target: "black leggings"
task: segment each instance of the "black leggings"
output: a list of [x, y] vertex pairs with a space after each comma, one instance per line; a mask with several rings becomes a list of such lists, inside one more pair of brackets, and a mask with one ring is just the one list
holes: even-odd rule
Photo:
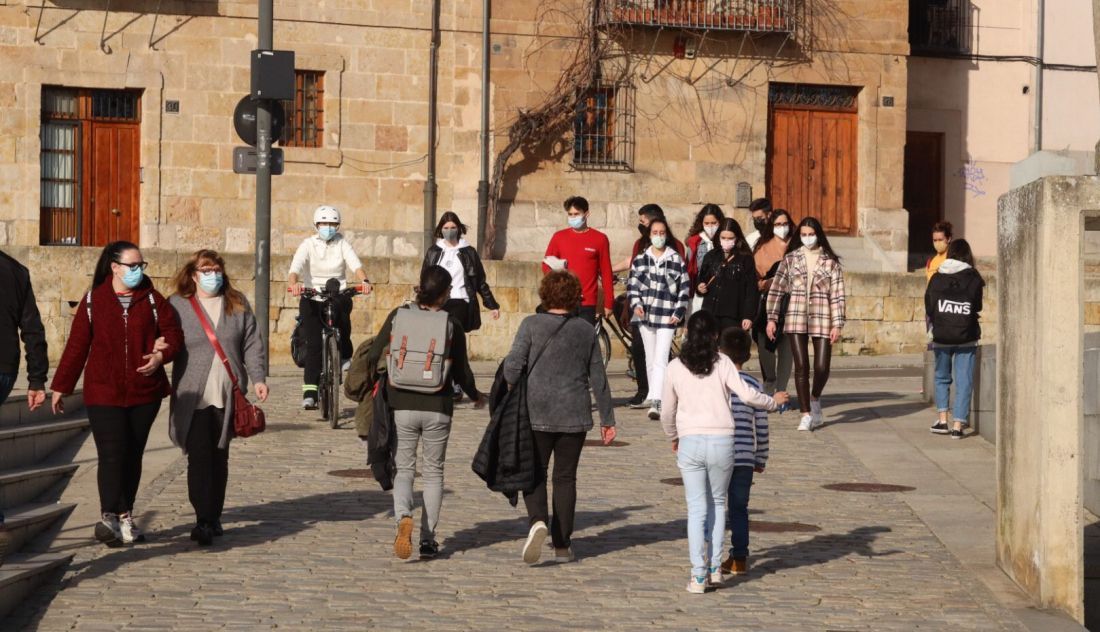
[[187, 478], [189, 499], [194, 509], [199, 523], [212, 523], [220, 520], [224, 505], [228, 475], [228, 443], [224, 450], [218, 447], [222, 432], [225, 409], [210, 406], [194, 412], [186, 441], [188, 464]]
[[161, 406], [161, 400], [152, 403], [128, 407], [98, 406], [88, 406], [87, 411], [98, 456], [97, 479], [102, 513], [124, 514], [132, 511], [142, 473], [142, 460], [149, 433]]
[[[535, 447], [541, 470], [539, 485], [530, 493], [524, 493], [524, 500], [531, 525], [538, 521], [549, 524], [552, 541], [555, 548], [569, 548], [573, 531], [576, 500], [576, 476], [580, 457], [586, 436], [586, 432], [564, 433], [533, 431]], [[553, 478], [553, 518], [548, 517], [547, 500], [547, 471], [552, 453], [554, 457]]]
[[[783, 334], [789, 336], [794, 368], [796, 389], [801, 412], [806, 413], [811, 411], [810, 400], [819, 398], [829, 378], [831, 359], [831, 340], [826, 337], [811, 337], [807, 334]], [[814, 350], [813, 387], [811, 392], [809, 384], [809, 348], [811, 339]]]
[[641, 337], [639, 327], [637, 323], [631, 323], [631, 345], [630, 350], [637, 386], [637, 392], [643, 398], [648, 397], [649, 390], [645, 349]]

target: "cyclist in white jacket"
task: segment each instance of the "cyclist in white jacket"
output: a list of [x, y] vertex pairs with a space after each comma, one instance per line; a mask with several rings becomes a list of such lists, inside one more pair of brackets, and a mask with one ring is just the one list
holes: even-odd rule
[[[349, 271], [361, 284], [361, 290], [365, 296], [373, 290], [360, 260], [353, 248], [338, 231], [341, 222], [339, 210], [331, 206], [323, 205], [315, 209], [313, 219], [317, 234], [306, 238], [296, 250], [288, 276], [288, 291], [296, 297], [300, 297], [305, 286], [321, 291], [330, 278], [339, 279], [341, 288], [345, 290]], [[307, 410], [316, 409], [318, 384], [321, 370], [322, 336], [322, 298], [309, 299], [302, 297], [300, 301], [300, 320], [306, 342], [306, 361], [304, 371], [302, 407]], [[350, 313], [353, 306], [349, 297], [336, 298], [337, 327], [341, 338], [341, 359], [346, 362], [353, 355], [350, 334]]]

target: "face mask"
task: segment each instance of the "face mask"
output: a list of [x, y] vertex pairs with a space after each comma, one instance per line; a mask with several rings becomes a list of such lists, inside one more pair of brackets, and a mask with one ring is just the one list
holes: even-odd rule
[[577, 216], [573, 217], [569, 217], [568, 222], [569, 226], [575, 230], [579, 230], [583, 228], [585, 224], [585, 218], [582, 216]]
[[809, 249], [813, 249], [817, 244], [818, 239], [816, 235], [811, 236], [800, 236], [801, 241], [802, 245]]
[[947, 242], [938, 241], [933, 243], [934, 248], [937, 253], [942, 254], [947, 250], [948, 246]]
[[764, 230], [767, 226], [767, 218], [763, 218], [755, 219], [754, 217], [753, 221], [754, 227], [759, 231]]
[[714, 239], [713, 238], [717, 231], [718, 225], [713, 225], [709, 226], [704, 226], [703, 229], [708, 238]]
[[216, 294], [222, 287], [224, 280], [223, 272], [199, 272], [198, 286], [204, 291], [210, 294]]
[[322, 226], [318, 229], [318, 233], [322, 240], [329, 241], [335, 237], [337, 230], [337, 228], [333, 226]]
[[659, 250], [664, 248], [666, 244], [666, 236], [662, 235], [651, 236], [651, 242], [654, 247]]
[[781, 239], [786, 239], [789, 234], [790, 229], [789, 226], [784, 225], [774, 227], [773, 231], [775, 236]]
[[647, 234], [648, 230], [648, 226], [640, 223], [637, 226], [639, 232], [643, 237]]
[[129, 289], [134, 289], [140, 284], [144, 276], [143, 271], [139, 268], [134, 268], [126, 267], [122, 279], [123, 284]]
[[459, 235], [459, 231], [456, 227], [452, 229], [443, 229], [442, 233], [444, 240], [451, 242], [457, 242]]
[[723, 251], [728, 252], [732, 250], [736, 244], [736, 240], [732, 239], [721, 239], [720, 242]]

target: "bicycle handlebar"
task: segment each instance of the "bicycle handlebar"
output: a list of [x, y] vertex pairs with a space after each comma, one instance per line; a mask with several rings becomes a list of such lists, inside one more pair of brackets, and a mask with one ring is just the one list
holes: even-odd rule
[[358, 287], [349, 287], [340, 291], [333, 295], [324, 290], [318, 290], [311, 288], [303, 288], [301, 292], [301, 297], [309, 298], [320, 297], [324, 299], [331, 299], [337, 296], [346, 297], [353, 297], [363, 293]]

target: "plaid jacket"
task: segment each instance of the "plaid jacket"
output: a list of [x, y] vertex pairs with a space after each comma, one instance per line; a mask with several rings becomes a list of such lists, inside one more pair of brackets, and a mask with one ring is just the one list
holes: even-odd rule
[[839, 262], [822, 252], [819, 260], [819, 264], [811, 282], [807, 283], [807, 266], [805, 257], [800, 249], [785, 256], [779, 265], [767, 298], [767, 313], [769, 322], [778, 322], [782, 295], [790, 293], [790, 300], [782, 333], [796, 334], [808, 334], [814, 337], [829, 337], [831, 328], [842, 328], [845, 323], [846, 296], [843, 273]]
[[672, 322], [673, 317], [683, 322], [689, 298], [690, 283], [687, 267], [682, 257], [672, 248], [667, 248], [660, 259], [654, 258], [648, 248], [633, 259], [627, 287], [628, 298], [632, 313], [638, 307], [642, 307], [645, 314], [643, 318], [633, 317], [634, 322], [654, 328], [676, 328], [677, 324]]

